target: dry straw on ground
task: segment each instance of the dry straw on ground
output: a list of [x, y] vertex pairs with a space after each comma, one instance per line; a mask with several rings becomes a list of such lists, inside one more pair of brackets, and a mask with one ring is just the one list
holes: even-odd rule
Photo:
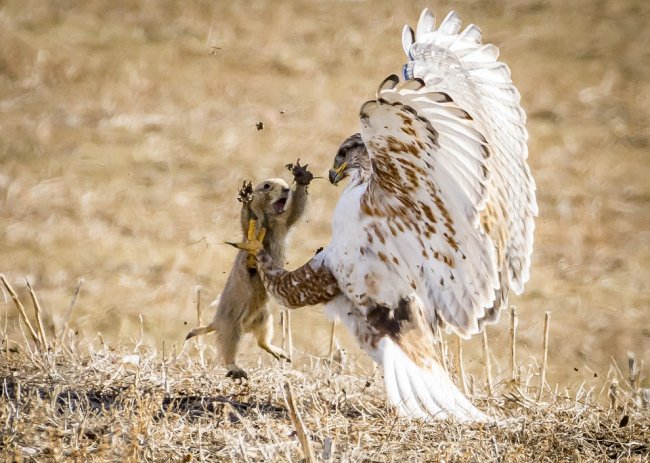
[[[404, 57], [400, 41], [403, 24], [414, 25], [422, 8], [428, 5], [439, 18], [453, 7], [465, 22], [480, 24], [486, 40], [498, 45], [519, 89], [528, 117], [530, 164], [537, 183], [540, 207], [531, 275], [524, 294], [511, 300], [518, 307], [520, 359], [541, 351], [544, 311], [552, 310], [555, 340], [545, 377], [575, 389], [595, 373], [605, 375], [612, 356], [621, 364], [630, 350], [649, 363], [650, 199], [650, 50], [650, 2], [643, 0], [609, 1], [574, 0], [357, 1], [300, 0], [239, 2], [191, 0], [180, 2], [149, 0], [12, 0], [0, 2], [0, 268], [26, 301], [25, 275], [37, 290], [44, 310], [44, 329], [64, 324], [65, 311], [49, 309], [67, 307], [80, 278], [85, 281], [69, 323], [90, 337], [99, 332], [113, 345], [140, 335], [139, 313], [144, 316], [145, 342], [159, 349], [183, 338], [195, 318], [194, 286], [201, 285], [205, 308], [219, 294], [236, 253], [222, 242], [238, 240], [238, 204], [234, 196], [242, 180], [287, 174], [283, 166], [299, 157], [318, 175], [325, 175], [340, 142], [359, 128], [358, 109], [386, 75], [400, 72]], [[329, 240], [332, 212], [340, 191], [323, 181], [314, 181], [306, 221], [297, 227], [289, 245], [290, 268], [302, 263]], [[330, 326], [318, 308], [291, 313], [295, 349], [326, 356]], [[499, 361], [508, 346], [507, 321], [490, 329], [491, 368], [497, 382], [509, 369]], [[482, 372], [481, 338], [463, 345], [468, 372]], [[360, 354], [340, 329], [336, 340], [353, 357]], [[248, 362], [258, 361], [252, 341], [243, 350]], [[9, 333], [17, 334], [16, 311], [9, 311]]]
[[138, 340], [133, 347], [107, 345], [101, 338], [92, 343], [73, 333], [59, 333], [58, 338], [69, 340], [49, 346], [47, 338], [10, 342], [4, 333], [5, 346], [0, 354], [0, 406], [3, 450], [6, 461], [303, 461], [419, 461], [476, 462], [589, 461], [646, 461], [650, 454], [650, 393], [638, 387], [639, 367], [631, 358], [628, 378], [617, 368], [601, 381], [601, 389], [580, 389], [574, 397], [562, 391], [527, 386], [539, 368], [535, 365], [515, 365], [523, 373], [518, 380], [496, 384], [490, 391], [474, 386], [474, 400], [499, 423], [464, 425], [452, 422], [423, 423], [400, 418], [386, 405], [380, 372], [365, 375], [342, 368], [337, 373], [327, 358], [305, 357], [310, 366], [300, 371], [277, 367], [249, 369], [249, 381], [242, 383], [223, 378], [223, 369], [187, 351], [158, 353]]

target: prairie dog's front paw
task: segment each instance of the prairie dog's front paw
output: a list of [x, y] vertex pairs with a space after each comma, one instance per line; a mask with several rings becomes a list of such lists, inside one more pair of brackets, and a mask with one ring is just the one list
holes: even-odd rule
[[238, 191], [237, 200], [245, 204], [250, 204], [253, 199], [253, 191], [252, 182], [248, 182], [244, 181], [241, 188]]
[[308, 164], [301, 166], [300, 164], [300, 160], [298, 159], [295, 164], [291, 163], [286, 165], [287, 169], [293, 174], [295, 182], [300, 185], [306, 186], [310, 184], [314, 177], [312, 173], [308, 169]]

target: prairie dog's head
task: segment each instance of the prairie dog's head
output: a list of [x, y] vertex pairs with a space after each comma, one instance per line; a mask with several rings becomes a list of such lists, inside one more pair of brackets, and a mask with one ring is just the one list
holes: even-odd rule
[[283, 178], [271, 178], [263, 181], [256, 185], [253, 192], [253, 198], [251, 206], [256, 213], [260, 213], [269, 218], [281, 216], [288, 208], [290, 200], [290, 189], [288, 184]]

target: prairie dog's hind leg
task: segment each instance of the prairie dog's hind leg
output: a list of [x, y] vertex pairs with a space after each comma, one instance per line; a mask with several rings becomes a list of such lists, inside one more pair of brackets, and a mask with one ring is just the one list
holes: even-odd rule
[[271, 344], [273, 333], [273, 321], [272, 316], [266, 307], [261, 310], [258, 318], [256, 318], [254, 326], [251, 327], [251, 330], [254, 334], [256, 338], [258, 346], [273, 356], [277, 360], [283, 359], [290, 361], [289, 355], [281, 348]]
[[235, 323], [230, 326], [225, 326], [225, 324], [220, 324], [217, 330], [216, 342], [223, 362], [228, 371], [225, 377], [230, 377], [234, 379], [247, 379], [247, 373], [235, 363], [242, 335], [242, 330], [239, 323]]
[[228, 378], [232, 378], [233, 380], [244, 379], [248, 379], [247, 373], [242, 369], [235, 364], [232, 364], [228, 366], [228, 370], [225, 376]]

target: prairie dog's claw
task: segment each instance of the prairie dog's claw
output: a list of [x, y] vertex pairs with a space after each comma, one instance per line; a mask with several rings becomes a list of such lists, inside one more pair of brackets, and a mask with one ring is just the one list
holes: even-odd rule
[[241, 188], [238, 191], [237, 200], [245, 204], [248, 204], [252, 202], [253, 198], [253, 191], [252, 182], [248, 182], [244, 181]]
[[313, 174], [308, 170], [308, 164], [302, 165], [300, 164], [300, 160], [298, 159], [295, 164], [291, 163], [284, 166], [294, 175], [294, 180], [298, 185], [308, 186], [314, 178]]
[[226, 377], [232, 378], [233, 380], [237, 380], [248, 379], [247, 373], [242, 369], [238, 368], [234, 369], [231, 369], [226, 373]]

